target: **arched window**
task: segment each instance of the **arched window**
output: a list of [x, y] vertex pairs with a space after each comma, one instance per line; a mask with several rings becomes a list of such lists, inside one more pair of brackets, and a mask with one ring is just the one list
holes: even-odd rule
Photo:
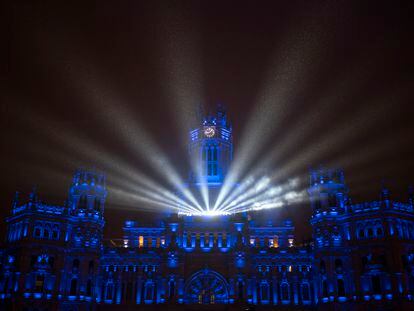
[[48, 259], [48, 263], [51, 269], [52, 268], [53, 270], [54, 264], [54, 257], [53, 256], [49, 256]]
[[75, 296], [77, 292], [77, 278], [73, 278], [71, 281], [70, 286], [70, 296]]
[[372, 285], [372, 290], [374, 294], [381, 294], [381, 283], [380, 276], [378, 275], [374, 275], [371, 277]]
[[310, 291], [309, 284], [307, 283], [303, 283], [301, 286], [302, 300], [307, 301], [311, 300], [310, 299]]
[[343, 279], [339, 279], [337, 280], [337, 284], [338, 296], [341, 297], [345, 297], [345, 288]]
[[58, 225], [54, 225], [53, 227], [52, 234], [52, 239], [57, 240], [59, 239], [59, 227]]
[[326, 271], [326, 265], [324, 260], [321, 260], [320, 263], [320, 273], [325, 273]]
[[39, 293], [43, 292], [44, 284], [44, 275], [36, 275], [35, 284], [35, 292]]
[[106, 288], [106, 294], [105, 299], [108, 300], [112, 300], [113, 296], [113, 284], [112, 282], [108, 282]]
[[126, 285], [126, 293], [125, 297], [126, 301], [130, 301], [132, 300], [133, 292], [133, 286], [132, 282], [127, 282]]
[[341, 259], [337, 258], [336, 260], [335, 258], [335, 268], [337, 272], [338, 273], [342, 272], [343, 264]]
[[89, 274], [93, 274], [94, 272], [94, 261], [92, 260], [89, 261], [88, 270]]
[[147, 283], [145, 287], [145, 300], [152, 300], [153, 298], [153, 291], [154, 287], [152, 283]]
[[365, 270], [367, 263], [368, 265], [368, 260], [367, 256], [363, 256], [362, 258], [361, 256], [361, 266], [362, 270]]
[[289, 300], [289, 290], [288, 283], [282, 283], [281, 288], [281, 299], [285, 301]]
[[50, 233], [51, 229], [49, 224], [46, 224], [44, 227], [43, 234], [43, 238], [48, 239], [50, 239]]
[[86, 291], [86, 296], [91, 297], [92, 295], [92, 280], [89, 279], [87, 282]]
[[80, 196], [78, 207], [80, 209], [86, 209], [87, 207], [87, 196], [85, 195], [81, 195], [83, 196]]
[[363, 228], [359, 228], [358, 233], [358, 237], [360, 238], [364, 238], [365, 237], [365, 233]]
[[240, 281], [238, 283], [238, 298], [239, 300], [243, 300], [244, 292], [244, 288], [243, 283], [244, 282]]
[[99, 199], [96, 197], [95, 196], [94, 205], [94, 210], [96, 211], [100, 211], [100, 207], [101, 203]]
[[175, 282], [174, 280], [170, 280], [169, 283], [169, 289], [168, 294], [169, 300], [172, 300], [175, 294]]
[[218, 155], [218, 150], [216, 146], [209, 146], [207, 150], [207, 175], [210, 176], [216, 176], [218, 173], [218, 167], [217, 163]]
[[383, 233], [383, 229], [380, 227], [378, 227], [376, 231], [376, 235], [379, 237], [382, 237]]
[[373, 236], [373, 228], [369, 227], [367, 230], [367, 234], [369, 238], [372, 238]]
[[75, 269], [79, 269], [80, 262], [79, 259], [74, 259], [72, 264], [72, 268]]
[[326, 280], [323, 280], [322, 283], [322, 297], [328, 297], [328, 285]]
[[34, 229], [34, 233], [33, 233], [35, 238], [40, 238], [42, 234], [42, 230], [41, 225], [40, 223], [36, 223]]
[[328, 200], [329, 206], [332, 207], [336, 207], [337, 205], [337, 199], [335, 194], [331, 194], [330, 196], [329, 194]]
[[264, 283], [262, 283], [260, 289], [261, 287], [261, 300], [264, 301], [268, 301], [269, 299], [269, 288], [268, 284]]

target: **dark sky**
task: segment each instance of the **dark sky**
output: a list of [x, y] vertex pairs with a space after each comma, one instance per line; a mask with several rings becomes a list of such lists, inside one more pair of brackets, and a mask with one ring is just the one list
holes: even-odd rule
[[[267, 154], [277, 154], [266, 172], [284, 172], [280, 178], [301, 177], [305, 188], [308, 169], [322, 164], [343, 167], [354, 201], [378, 198], [382, 179], [390, 187], [396, 199], [407, 200], [407, 186], [413, 182], [414, 125], [413, 120], [413, 37], [410, 1], [281, 1], [263, 2], [167, 1], [95, 2], [79, 4], [38, 1], [10, 1], [4, 5], [2, 62], [1, 121], [1, 170], [0, 217], [8, 214], [14, 191], [28, 192], [35, 184], [43, 200], [60, 204], [65, 199], [71, 176], [77, 167], [91, 167], [107, 172], [109, 187], [123, 178], [123, 171], [114, 169], [113, 163], [122, 163], [168, 187], [162, 175], [149, 165], [147, 157], [154, 151], [148, 144], [148, 138], [160, 148], [153, 156], [168, 157], [177, 171], [184, 179], [189, 166], [186, 160], [185, 131], [191, 124], [192, 117], [201, 106], [208, 112], [219, 102], [226, 104], [234, 129], [235, 153], [243, 147], [254, 154], [246, 167], [254, 169]], [[118, 201], [119, 196], [109, 194], [107, 209], [107, 236], [120, 234], [118, 229], [125, 217], [137, 217], [140, 207]], [[301, 224], [310, 214], [308, 205], [304, 204], [282, 212]], [[309, 229], [298, 229], [298, 236], [309, 236]]]

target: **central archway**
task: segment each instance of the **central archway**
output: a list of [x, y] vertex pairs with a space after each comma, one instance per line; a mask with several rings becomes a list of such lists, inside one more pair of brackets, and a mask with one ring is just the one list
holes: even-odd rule
[[212, 270], [208, 269], [204, 269], [195, 273], [194, 273], [186, 283], [185, 290], [185, 303], [190, 304], [228, 304], [228, 285], [226, 281], [223, 276], [216, 272]]

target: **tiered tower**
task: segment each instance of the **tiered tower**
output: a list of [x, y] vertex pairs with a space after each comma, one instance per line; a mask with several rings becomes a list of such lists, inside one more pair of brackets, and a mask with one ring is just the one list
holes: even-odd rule
[[[62, 286], [69, 300], [76, 304], [84, 297], [87, 297], [86, 301], [91, 300], [95, 298], [99, 299], [100, 292], [94, 289], [99, 288], [98, 270], [101, 252], [104, 222], [104, 205], [107, 194], [105, 184], [105, 175], [98, 173], [84, 170], [80, 170], [75, 173], [69, 192], [68, 203], [70, 219], [66, 233], [65, 239], [70, 246], [66, 259], [65, 265], [66, 269], [66, 280]], [[68, 309], [72, 305], [68, 302]]]
[[341, 223], [341, 219], [346, 213], [347, 195], [348, 191], [345, 181], [343, 172], [340, 170], [334, 170], [321, 169], [310, 172], [310, 186], [308, 190], [312, 209], [312, 216], [311, 223], [313, 227], [313, 233], [315, 248], [314, 258], [315, 276], [316, 282], [315, 300], [326, 302], [341, 301], [346, 300], [349, 285], [347, 280], [346, 269], [348, 265], [348, 250], [344, 247], [345, 239], [345, 231]]
[[197, 184], [201, 184], [206, 183], [210, 186], [221, 185], [228, 171], [232, 158], [233, 149], [232, 142], [232, 129], [227, 119], [226, 113], [223, 107], [219, 106], [215, 115], [210, 115], [204, 118], [198, 127], [190, 131], [189, 147], [190, 159], [194, 160], [193, 169], [190, 174], [190, 183]]

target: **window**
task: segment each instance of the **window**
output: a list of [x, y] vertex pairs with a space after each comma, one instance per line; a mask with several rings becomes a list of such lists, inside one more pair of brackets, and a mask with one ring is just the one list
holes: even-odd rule
[[55, 226], [54, 224], [52, 234], [52, 239], [57, 240], [59, 239], [59, 228], [56, 224]]
[[113, 284], [112, 282], [108, 282], [106, 288], [106, 300], [112, 300], [113, 294]]
[[32, 255], [31, 258], [31, 267], [34, 268], [37, 262], [37, 257], [36, 255]]
[[383, 231], [382, 228], [379, 227], [378, 229], [377, 227], [376, 234], [379, 238], [380, 237], [383, 235]]
[[172, 300], [175, 294], [175, 284], [174, 280], [170, 280], [169, 283], [169, 290], [168, 294], [169, 300]]
[[217, 176], [218, 172], [218, 150], [217, 146], [209, 146], [211, 147], [207, 147], [207, 175], [210, 176]]
[[361, 266], [362, 270], [365, 270], [367, 263], [368, 265], [368, 260], [367, 256], [363, 256], [362, 258], [361, 256]]
[[100, 211], [100, 206], [101, 204], [99, 199], [97, 198], [95, 198], [94, 203], [94, 210], [96, 211]]
[[338, 273], [342, 271], [343, 265], [342, 260], [338, 258], [335, 261], [335, 268], [337, 272]]
[[73, 261], [72, 268], [74, 269], [78, 269], [80, 264], [80, 263], [79, 259], [74, 259]]
[[365, 237], [365, 233], [363, 228], [360, 228], [358, 232], [358, 237], [360, 238], [364, 238]]
[[147, 284], [145, 288], [145, 300], [152, 300], [153, 298], [153, 285], [151, 284]]
[[126, 300], [128, 301], [132, 300], [133, 294], [133, 286], [132, 282], [128, 282], [126, 286]]
[[89, 279], [87, 282], [86, 291], [86, 296], [91, 297], [92, 295], [92, 280]]
[[337, 206], [337, 202], [336, 195], [334, 194], [330, 195], [329, 194], [328, 201], [330, 207], [335, 207]]
[[245, 295], [243, 295], [244, 289], [243, 283], [244, 282], [240, 281], [238, 283], [238, 298], [239, 300], [243, 300], [243, 296]]
[[39, 227], [35, 227], [34, 233], [34, 237], [36, 238], [40, 238], [41, 236], [41, 228]]
[[77, 280], [78, 279], [74, 278], [71, 280], [70, 289], [70, 296], [75, 296], [77, 292]]
[[328, 297], [328, 287], [327, 282], [328, 281], [324, 280], [322, 282], [322, 297]]
[[266, 301], [270, 300], [269, 299], [269, 288], [268, 284], [263, 283], [262, 285], [261, 283], [261, 300]]
[[278, 236], [275, 236], [273, 239], [273, 246], [274, 248], [278, 248], [279, 246], [279, 241]]
[[144, 237], [143, 236], [139, 236], [138, 240], [138, 244], [139, 248], [145, 247], [144, 246]]
[[367, 234], [369, 238], [373, 237], [373, 229], [372, 228], [368, 228], [367, 233]]
[[289, 300], [289, 291], [288, 284], [286, 283], [282, 283], [281, 288], [281, 299], [287, 301], [285, 300]]
[[88, 270], [89, 274], [93, 274], [94, 270], [94, 261], [92, 260], [89, 261]]
[[381, 294], [381, 282], [380, 277], [379, 275], [375, 275], [371, 277], [372, 285], [372, 290], [374, 294]]
[[35, 292], [39, 293], [43, 292], [44, 282], [44, 275], [37, 275], [35, 281]]
[[321, 260], [320, 263], [320, 273], [325, 273], [326, 271], [326, 265], [324, 260]]
[[307, 283], [303, 283], [301, 287], [302, 293], [302, 300], [307, 301], [311, 300], [310, 299], [309, 284]]
[[338, 297], [345, 297], [345, 289], [344, 280], [340, 279], [339, 278], [336, 282], [338, 289]]
[[43, 238], [48, 239], [50, 239], [50, 227], [47, 223], [44, 228], [43, 234]]
[[54, 257], [50, 256], [49, 258], [48, 256], [48, 263], [51, 269], [52, 268], [53, 270], [54, 264]]

